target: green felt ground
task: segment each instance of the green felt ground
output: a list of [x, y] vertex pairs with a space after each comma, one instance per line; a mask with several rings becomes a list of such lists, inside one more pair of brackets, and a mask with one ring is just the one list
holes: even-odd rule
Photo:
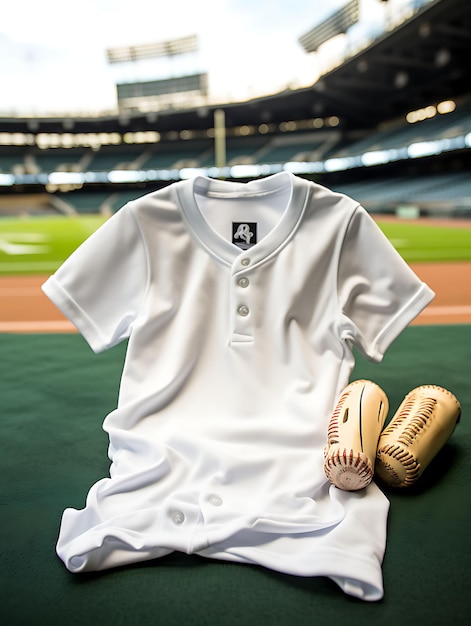
[[79, 335], [0, 335], [1, 456], [0, 582], [2, 623], [6, 626], [90, 625], [109, 626], [154, 624], [160, 626], [323, 626], [333, 624], [392, 626], [435, 626], [468, 624], [470, 606], [470, 555], [471, 405], [470, 364], [471, 325], [435, 327], [409, 327], [395, 343], [379, 366], [358, 358], [353, 378], [367, 377], [378, 382], [388, 394], [392, 413], [409, 390], [423, 383], [441, 384], [456, 394], [463, 406], [463, 416], [454, 434], [427, 470], [417, 487], [408, 492], [386, 492], [391, 502], [384, 573], [385, 597], [380, 603], [364, 603], [344, 595], [332, 581], [281, 575], [256, 566], [218, 562], [176, 553], [160, 560], [96, 574], [74, 575], [67, 572], [54, 551], [62, 509], [70, 506], [81, 508], [90, 485], [107, 474], [107, 439], [100, 426], [107, 412], [115, 407], [125, 344], [95, 356]]

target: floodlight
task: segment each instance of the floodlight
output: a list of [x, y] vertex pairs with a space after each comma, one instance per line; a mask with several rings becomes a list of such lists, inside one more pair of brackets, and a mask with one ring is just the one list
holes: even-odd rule
[[343, 8], [336, 12], [307, 33], [299, 38], [299, 41], [304, 48], [306, 52], [315, 52], [321, 45], [335, 36], [346, 32], [349, 28], [359, 20], [359, 0], [350, 0]]

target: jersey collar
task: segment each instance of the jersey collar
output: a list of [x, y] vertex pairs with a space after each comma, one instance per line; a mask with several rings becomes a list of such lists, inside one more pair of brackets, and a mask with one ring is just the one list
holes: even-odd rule
[[[289, 172], [283, 172], [264, 178], [245, 183], [212, 179], [208, 177], [200, 176], [178, 183], [175, 187], [178, 206], [190, 230], [208, 252], [228, 265], [232, 265], [241, 257], [250, 257], [250, 265], [261, 262], [279, 251], [287, 242], [295, 231], [304, 211], [309, 189], [309, 183], [303, 179], [295, 176]], [[221, 199], [225, 194], [245, 196], [245, 194], [266, 193], [280, 188], [280, 186], [289, 186], [291, 193], [286, 206], [279, 220], [271, 232], [247, 251], [242, 250], [216, 232], [209, 224], [201, 212], [195, 198], [195, 191], [210, 191], [214, 193], [221, 193]]]

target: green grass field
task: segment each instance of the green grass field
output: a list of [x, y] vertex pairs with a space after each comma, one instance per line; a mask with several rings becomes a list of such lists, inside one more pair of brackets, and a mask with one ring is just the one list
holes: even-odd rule
[[[91, 216], [19, 218], [8, 218], [0, 219], [0, 275], [19, 275], [50, 274], [106, 219], [102, 216], [90, 215]], [[407, 262], [421, 262], [471, 260], [471, 228], [445, 227], [432, 224], [397, 221], [378, 221], [379, 225], [385, 234]]]
[[466, 227], [462, 228], [450, 226], [445, 227], [434, 224], [410, 223], [401, 221], [395, 222], [377, 222], [385, 234], [406, 261], [411, 262], [460, 261], [471, 261], [471, 228]]
[[91, 215], [91, 216], [19, 218], [5, 219], [0, 219], [0, 275], [21, 275], [50, 274], [93, 232], [104, 222], [105, 218], [101, 216]]

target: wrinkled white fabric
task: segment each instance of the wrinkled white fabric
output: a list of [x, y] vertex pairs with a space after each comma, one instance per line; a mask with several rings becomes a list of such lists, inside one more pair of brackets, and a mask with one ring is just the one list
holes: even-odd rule
[[[110, 475], [91, 487], [83, 510], [65, 509], [56, 551], [71, 572], [98, 570], [165, 555], [174, 550], [260, 565], [297, 576], [330, 576], [347, 593], [366, 600], [379, 600], [383, 594], [381, 566], [385, 548], [388, 501], [374, 483], [359, 492], [343, 492], [329, 484], [322, 469], [328, 422], [339, 392], [347, 385], [354, 363], [352, 345], [373, 361], [380, 361], [387, 347], [432, 298], [434, 293], [415, 276], [362, 207], [356, 201], [285, 172], [249, 183], [218, 181], [202, 177], [175, 183], [127, 204], [76, 250], [43, 286], [43, 290], [74, 323], [96, 353], [129, 338], [117, 407], [105, 419], [104, 428], [109, 435]], [[247, 235], [246, 222], [258, 225], [246, 251], [232, 241], [233, 233]]]

